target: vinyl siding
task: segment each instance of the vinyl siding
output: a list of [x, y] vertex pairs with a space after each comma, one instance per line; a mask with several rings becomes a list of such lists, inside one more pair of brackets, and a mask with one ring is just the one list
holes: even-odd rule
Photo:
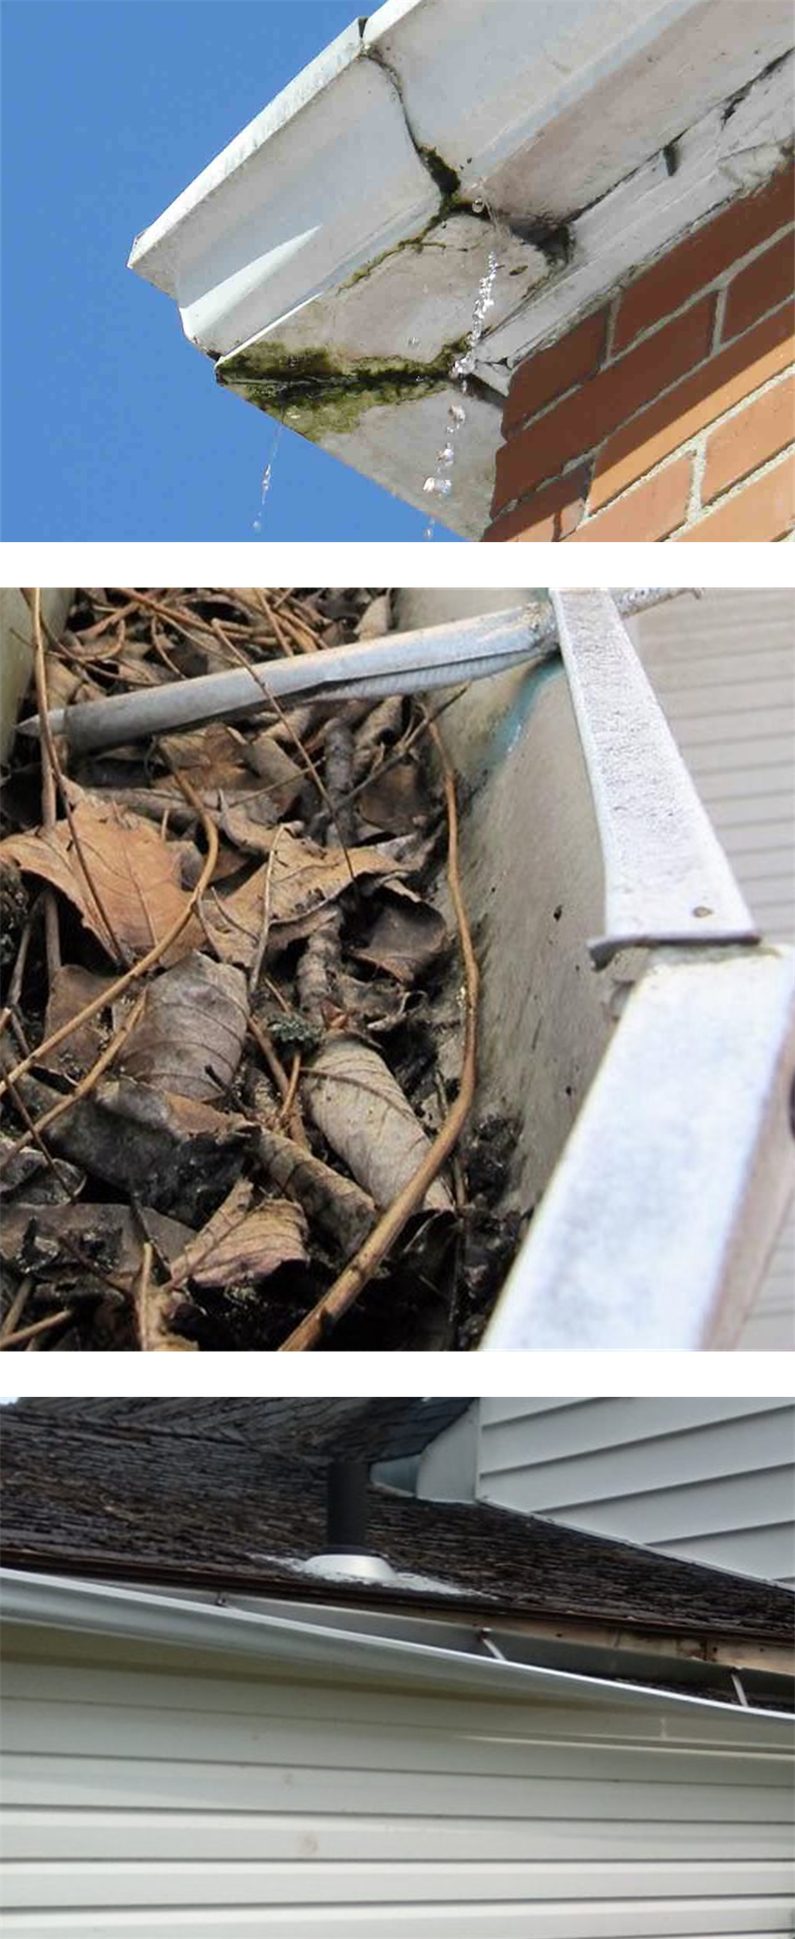
[[791, 1584], [795, 1581], [795, 1404], [783, 1399], [712, 1398], [551, 1400], [484, 1398], [480, 1404], [478, 1495], [524, 1513], [543, 1514], [563, 1523], [660, 1549], [665, 1553]]
[[[795, 594], [790, 590], [759, 588], [753, 590], [704, 592], [698, 602], [687, 597], [649, 612], [633, 623], [632, 631], [641, 657], [758, 925], [769, 940], [795, 944]], [[737, 1343], [741, 1349], [780, 1351], [795, 1348], [795, 1210], [793, 1206], [761, 1290]]]
[[752, 1715], [539, 1700], [510, 1704], [227, 1674], [217, 1664], [169, 1651], [155, 1667], [140, 1648], [87, 1648], [49, 1633], [36, 1655], [10, 1653], [3, 1680], [8, 1905], [4, 1932], [16, 1939], [49, 1934], [145, 1934], [152, 1939], [199, 1933], [222, 1939], [257, 1930], [272, 1939], [323, 1939], [331, 1933], [382, 1939], [631, 1939], [787, 1933], [793, 1905], [790, 1767], [780, 1732]]

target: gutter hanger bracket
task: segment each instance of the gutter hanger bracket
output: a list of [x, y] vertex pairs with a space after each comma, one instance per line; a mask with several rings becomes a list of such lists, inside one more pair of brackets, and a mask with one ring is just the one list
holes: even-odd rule
[[603, 967], [620, 949], [668, 944], [755, 944], [760, 936], [623, 624], [615, 600], [608, 591], [551, 592], [562, 653], [589, 778], [601, 844], [605, 879], [604, 934], [588, 945], [595, 967]]

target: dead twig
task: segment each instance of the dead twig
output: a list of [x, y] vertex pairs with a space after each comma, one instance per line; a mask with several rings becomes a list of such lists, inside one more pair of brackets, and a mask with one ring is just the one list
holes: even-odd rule
[[[42, 735], [41, 754], [41, 795], [43, 825], [51, 837], [57, 821], [57, 790], [53, 757], [55, 750], [52, 732]], [[44, 890], [42, 900], [48, 981], [51, 989], [61, 967], [61, 955], [57, 897], [52, 887]], [[40, 713], [49, 706], [45, 659], [40, 619], [40, 590], [33, 593], [34, 678], [37, 702]]]
[[19, 1001], [30, 944], [33, 924], [33, 910], [26, 919], [21, 935], [14, 967], [8, 989], [6, 1003], [0, 1011], [0, 1036], [1, 1038], [9, 1022], [14, 1015]]
[[[74, 818], [65, 778], [60, 762], [54, 734], [50, 725], [44, 645], [41, 615], [41, 589], [24, 590], [23, 595], [31, 610], [36, 691], [40, 717], [43, 757], [48, 762], [49, 774], [46, 788], [43, 780], [43, 796], [49, 812], [51, 795], [52, 822], [45, 817], [45, 825], [55, 828], [55, 785], [60, 793], [75, 852], [76, 858], [117, 962], [124, 962], [125, 956], [91, 875]], [[56, 966], [60, 966], [60, 949], [55, 921], [55, 946]], [[47, 927], [48, 955], [51, 944], [51, 930]], [[49, 922], [45, 902], [45, 922]]]
[[33, 1142], [39, 1143], [44, 1132], [87, 1097], [116, 1056], [140, 1017], [145, 1003], [145, 995], [141, 994], [127, 1017], [90, 1068], [78, 1082], [73, 1092], [61, 1099], [32, 1124], [20, 1137], [0, 1162], [0, 1176], [13, 1159]]
[[381, 1217], [357, 1253], [331, 1287], [278, 1350], [293, 1352], [310, 1350], [321, 1343], [329, 1328], [343, 1316], [371, 1279], [410, 1218], [421, 1205], [429, 1187], [458, 1142], [474, 1098], [476, 1077], [477, 1013], [479, 974], [460, 882], [458, 824], [454, 774], [437, 727], [431, 723], [429, 730], [441, 761], [448, 823], [448, 881], [457, 924], [464, 974], [464, 1044], [461, 1081], [457, 1098], [418, 1169]]
[[297, 1101], [291, 1100], [288, 1117], [285, 1107], [290, 1093], [291, 1082], [276, 1051], [266, 1026], [257, 1018], [250, 1016], [247, 1027], [249, 1032], [261, 1053], [282, 1100], [282, 1118], [287, 1124], [293, 1141], [303, 1147], [309, 1146]]
[[2, 1322], [0, 1326], [0, 1339], [6, 1338], [9, 1334], [13, 1334], [20, 1320], [34, 1283], [32, 1275], [26, 1275], [22, 1280]]
[[62, 1308], [55, 1313], [0, 1338], [0, 1351], [9, 1350], [38, 1338], [43, 1334], [47, 1333], [73, 1318], [69, 1308]]
[[339, 826], [335, 807], [325, 783], [314, 761], [301, 740], [285, 711], [256, 666], [251, 666], [216, 621], [218, 634], [237, 662], [247, 670], [273, 709], [280, 723], [295, 749], [304, 771], [308, 773], [316, 786], [333, 824], [336, 828], [340, 845], [352, 883], [355, 885], [356, 879], [347, 846]]
[[149, 1291], [153, 1257], [153, 1246], [149, 1240], [144, 1240], [142, 1247], [141, 1264], [134, 1291], [134, 1303], [136, 1326], [141, 1350], [150, 1350], [156, 1344], [149, 1314]]
[[183, 910], [158, 943], [104, 992], [84, 1006], [82, 1010], [53, 1033], [0, 1080], [0, 1097], [37, 1062], [41, 1061], [102, 1009], [115, 1002], [135, 981], [139, 980], [158, 964], [188, 924], [214, 874], [218, 856], [218, 835], [191, 783], [176, 769], [175, 777], [181, 790], [201, 821], [208, 843], [208, 852], [200, 875], [189, 895]]
[[294, 1109], [302, 1065], [301, 1051], [295, 1051], [289, 1076], [288, 1087], [281, 1104], [278, 1114], [278, 1122], [284, 1124], [289, 1122]]
[[279, 840], [284, 831], [281, 825], [276, 831], [269, 855], [266, 870], [263, 899], [263, 912], [260, 933], [248, 975], [249, 997], [253, 999], [257, 990], [269, 939], [273, 875]]

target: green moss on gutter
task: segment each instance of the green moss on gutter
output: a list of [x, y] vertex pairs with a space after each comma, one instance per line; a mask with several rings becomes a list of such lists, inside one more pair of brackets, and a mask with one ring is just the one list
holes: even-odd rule
[[419, 399], [439, 391], [448, 383], [451, 364], [464, 347], [464, 338], [444, 345], [432, 362], [425, 363], [399, 358], [341, 360], [323, 346], [292, 349], [271, 339], [227, 356], [216, 368], [217, 380], [303, 436], [319, 443], [331, 435], [350, 434], [369, 410]]
[[416, 150], [442, 197], [443, 204], [451, 205], [460, 188], [460, 175], [436, 150], [429, 146], [420, 143], [412, 136]]
[[369, 279], [382, 264], [406, 251], [412, 251], [418, 254], [429, 248], [445, 249], [445, 243], [432, 241], [433, 232], [441, 226], [443, 218], [437, 214], [432, 217], [422, 230], [411, 236], [404, 238], [371, 259], [354, 272], [340, 287], [340, 295], [360, 283]]

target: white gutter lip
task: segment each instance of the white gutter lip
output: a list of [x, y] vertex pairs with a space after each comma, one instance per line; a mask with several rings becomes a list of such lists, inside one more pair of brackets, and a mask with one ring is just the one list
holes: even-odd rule
[[159, 1593], [4, 1568], [0, 1570], [0, 1616], [8, 1622], [135, 1638], [143, 1637], [210, 1650], [235, 1650], [284, 1662], [371, 1674], [380, 1669], [399, 1678], [422, 1678], [438, 1686], [457, 1685], [491, 1695], [566, 1694], [594, 1702], [621, 1703], [637, 1707], [648, 1703], [739, 1718], [793, 1730], [791, 1714], [738, 1705], [645, 1686], [456, 1652], [436, 1646], [310, 1624], [224, 1605], [222, 1596], [214, 1607]]
[[[153, 274], [161, 248], [190, 217], [205, 199], [226, 182], [231, 173], [245, 166], [255, 152], [305, 109], [360, 55], [362, 37], [360, 21], [355, 19], [276, 95], [247, 126], [234, 137], [152, 223], [135, 236], [126, 266], [173, 296], [175, 291]], [[416, 5], [419, 0], [409, 0], [409, 5]]]

